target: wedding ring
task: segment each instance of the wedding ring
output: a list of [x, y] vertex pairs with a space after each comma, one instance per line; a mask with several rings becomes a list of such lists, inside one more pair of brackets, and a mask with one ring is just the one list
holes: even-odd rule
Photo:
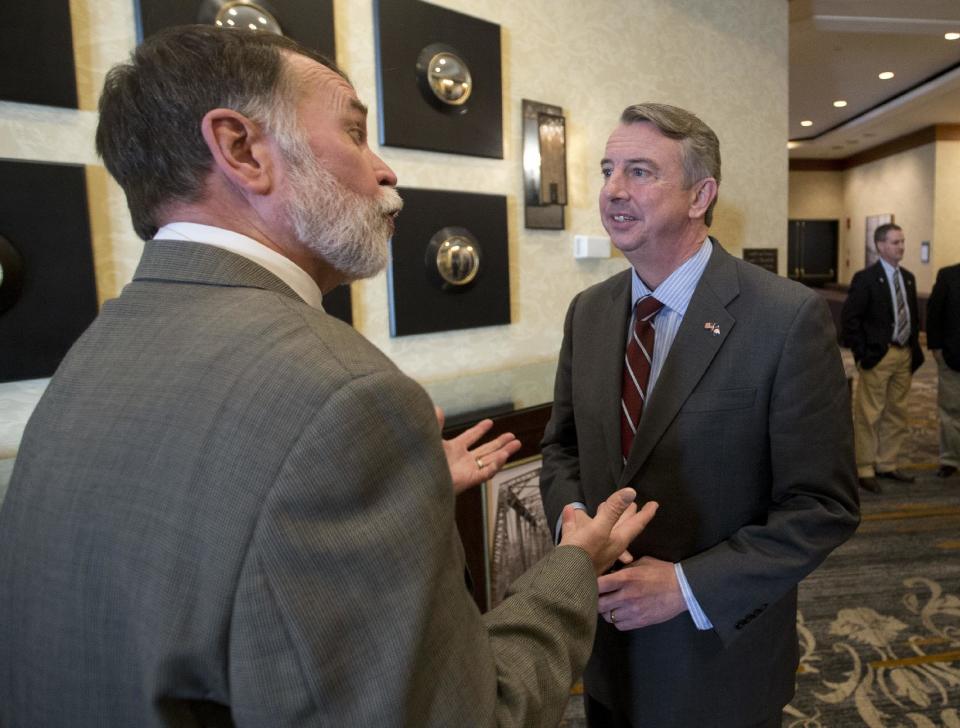
[[615, 608], [610, 611], [609, 615], [611, 623], [615, 625], [616, 624], [616, 620], [615, 613], [616, 609]]
[[475, 459], [478, 469], [481, 470], [484, 468], [484, 464], [482, 460], [483, 459], [479, 457], [475, 458]]

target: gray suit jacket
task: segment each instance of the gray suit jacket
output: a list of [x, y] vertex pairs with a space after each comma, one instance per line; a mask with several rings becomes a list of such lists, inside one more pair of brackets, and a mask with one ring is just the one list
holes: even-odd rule
[[619, 424], [621, 375], [630, 302], [630, 270], [581, 292], [570, 305], [556, 381], [554, 411], [545, 433], [542, 490], [547, 514], [553, 523], [565, 503], [581, 500], [591, 512], [615, 487], [636, 486], [640, 501], [655, 499], [662, 505], [652, 523], [632, 546], [631, 552], [682, 564], [693, 591], [715, 628], [699, 633], [687, 612], [661, 625], [621, 633], [602, 621], [585, 679], [586, 691], [602, 702], [634, 717], [638, 726], [675, 727], [745, 726], [774, 714], [793, 695], [798, 646], [795, 627], [797, 583], [853, 532], [859, 520], [850, 408], [844, 374], [827, 306], [814, 292], [729, 256], [717, 243], [644, 412], [627, 466], [621, 467]]
[[431, 403], [425, 392], [353, 329], [303, 303], [281, 281], [249, 261], [219, 249], [183, 242], [149, 242], [134, 280], [101, 314], [64, 360], [28, 425], [0, 519], [0, 724], [7, 728], [46, 726], [425, 726], [554, 725], [560, 718], [570, 684], [587, 659], [594, 629], [597, 590], [590, 560], [581, 549], [563, 547], [528, 572], [516, 597], [482, 617], [464, 587], [462, 551], [454, 523], [452, 488]]

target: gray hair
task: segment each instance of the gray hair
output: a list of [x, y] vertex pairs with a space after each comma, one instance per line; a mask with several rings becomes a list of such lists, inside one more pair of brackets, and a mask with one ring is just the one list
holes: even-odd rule
[[201, 120], [208, 111], [217, 108], [231, 108], [268, 130], [282, 145], [298, 130], [295, 109], [300, 90], [299, 82], [284, 57], [284, 52], [306, 56], [347, 78], [333, 62], [285, 37], [261, 32], [219, 29], [212, 26], [188, 26], [166, 29], [147, 39], [134, 51], [129, 62], [115, 66], [108, 72], [99, 104], [100, 115], [95, 145], [108, 170], [124, 191], [135, 231], [144, 241], [154, 236], [164, 207], [176, 202], [198, 202], [213, 159], [201, 133]]
[[[671, 105], [652, 103], [643, 103], [627, 107], [621, 114], [620, 121], [624, 124], [647, 122], [652, 123], [664, 136], [681, 141], [681, 162], [683, 170], [683, 183], [687, 189], [706, 177], [713, 177], [719, 185], [721, 178], [721, 163], [719, 141], [713, 130], [691, 112]], [[717, 200], [716, 196], [706, 211], [704, 221], [708, 227], [712, 224], [713, 211]]]

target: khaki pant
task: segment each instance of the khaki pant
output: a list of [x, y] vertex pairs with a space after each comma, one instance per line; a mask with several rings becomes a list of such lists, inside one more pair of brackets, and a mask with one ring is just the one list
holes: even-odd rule
[[854, 424], [856, 459], [859, 477], [872, 477], [878, 472], [887, 472], [897, 469], [898, 456], [908, 432], [907, 413], [907, 403], [911, 380], [911, 349], [891, 346], [886, 354], [876, 366], [867, 370], [861, 368], [854, 396]]
[[935, 354], [939, 374], [938, 383], [938, 410], [940, 422], [940, 465], [948, 465], [960, 468], [960, 372], [953, 370], [944, 361], [942, 355], [938, 350]]

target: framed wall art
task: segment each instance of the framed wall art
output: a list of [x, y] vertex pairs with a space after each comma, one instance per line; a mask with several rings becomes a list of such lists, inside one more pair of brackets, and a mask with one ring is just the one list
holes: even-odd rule
[[71, 108], [76, 108], [78, 103], [70, 8], [67, 0], [30, 0], [26, 2], [3, 2], [2, 17], [3, 39], [0, 43], [0, 99], [19, 102]]
[[499, 25], [418, 0], [375, 0], [375, 21], [379, 125], [381, 145], [496, 158], [503, 158], [502, 129], [502, 95], [500, 29]]
[[865, 255], [864, 259], [865, 263], [864, 267], [869, 267], [878, 261], [879, 257], [874, 240], [874, 234], [877, 228], [882, 225], [894, 222], [894, 215], [890, 213], [888, 214], [883, 214], [867, 216], [865, 222]]
[[402, 336], [510, 323], [510, 300], [506, 200], [504, 196], [406, 188], [399, 191], [405, 202], [391, 244], [391, 258], [388, 272], [391, 336]]
[[509, 465], [485, 483], [489, 547], [490, 581], [490, 608], [497, 606], [506, 596], [509, 585], [554, 547], [553, 530], [546, 520], [539, 487], [542, 457], [537, 456]]
[[284, 35], [332, 59], [336, 57], [333, 0], [136, 0], [136, 17], [139, 42], [163, 28], [187, 24], [212, 24], [226, 29], [244, 28]]
[[96, 316], [98, 309], [88, 212], [85, 175], [83, 166], [0, 160], [0, 274], [0, 382], [45, 377], [52, 374], [69, 348]]

